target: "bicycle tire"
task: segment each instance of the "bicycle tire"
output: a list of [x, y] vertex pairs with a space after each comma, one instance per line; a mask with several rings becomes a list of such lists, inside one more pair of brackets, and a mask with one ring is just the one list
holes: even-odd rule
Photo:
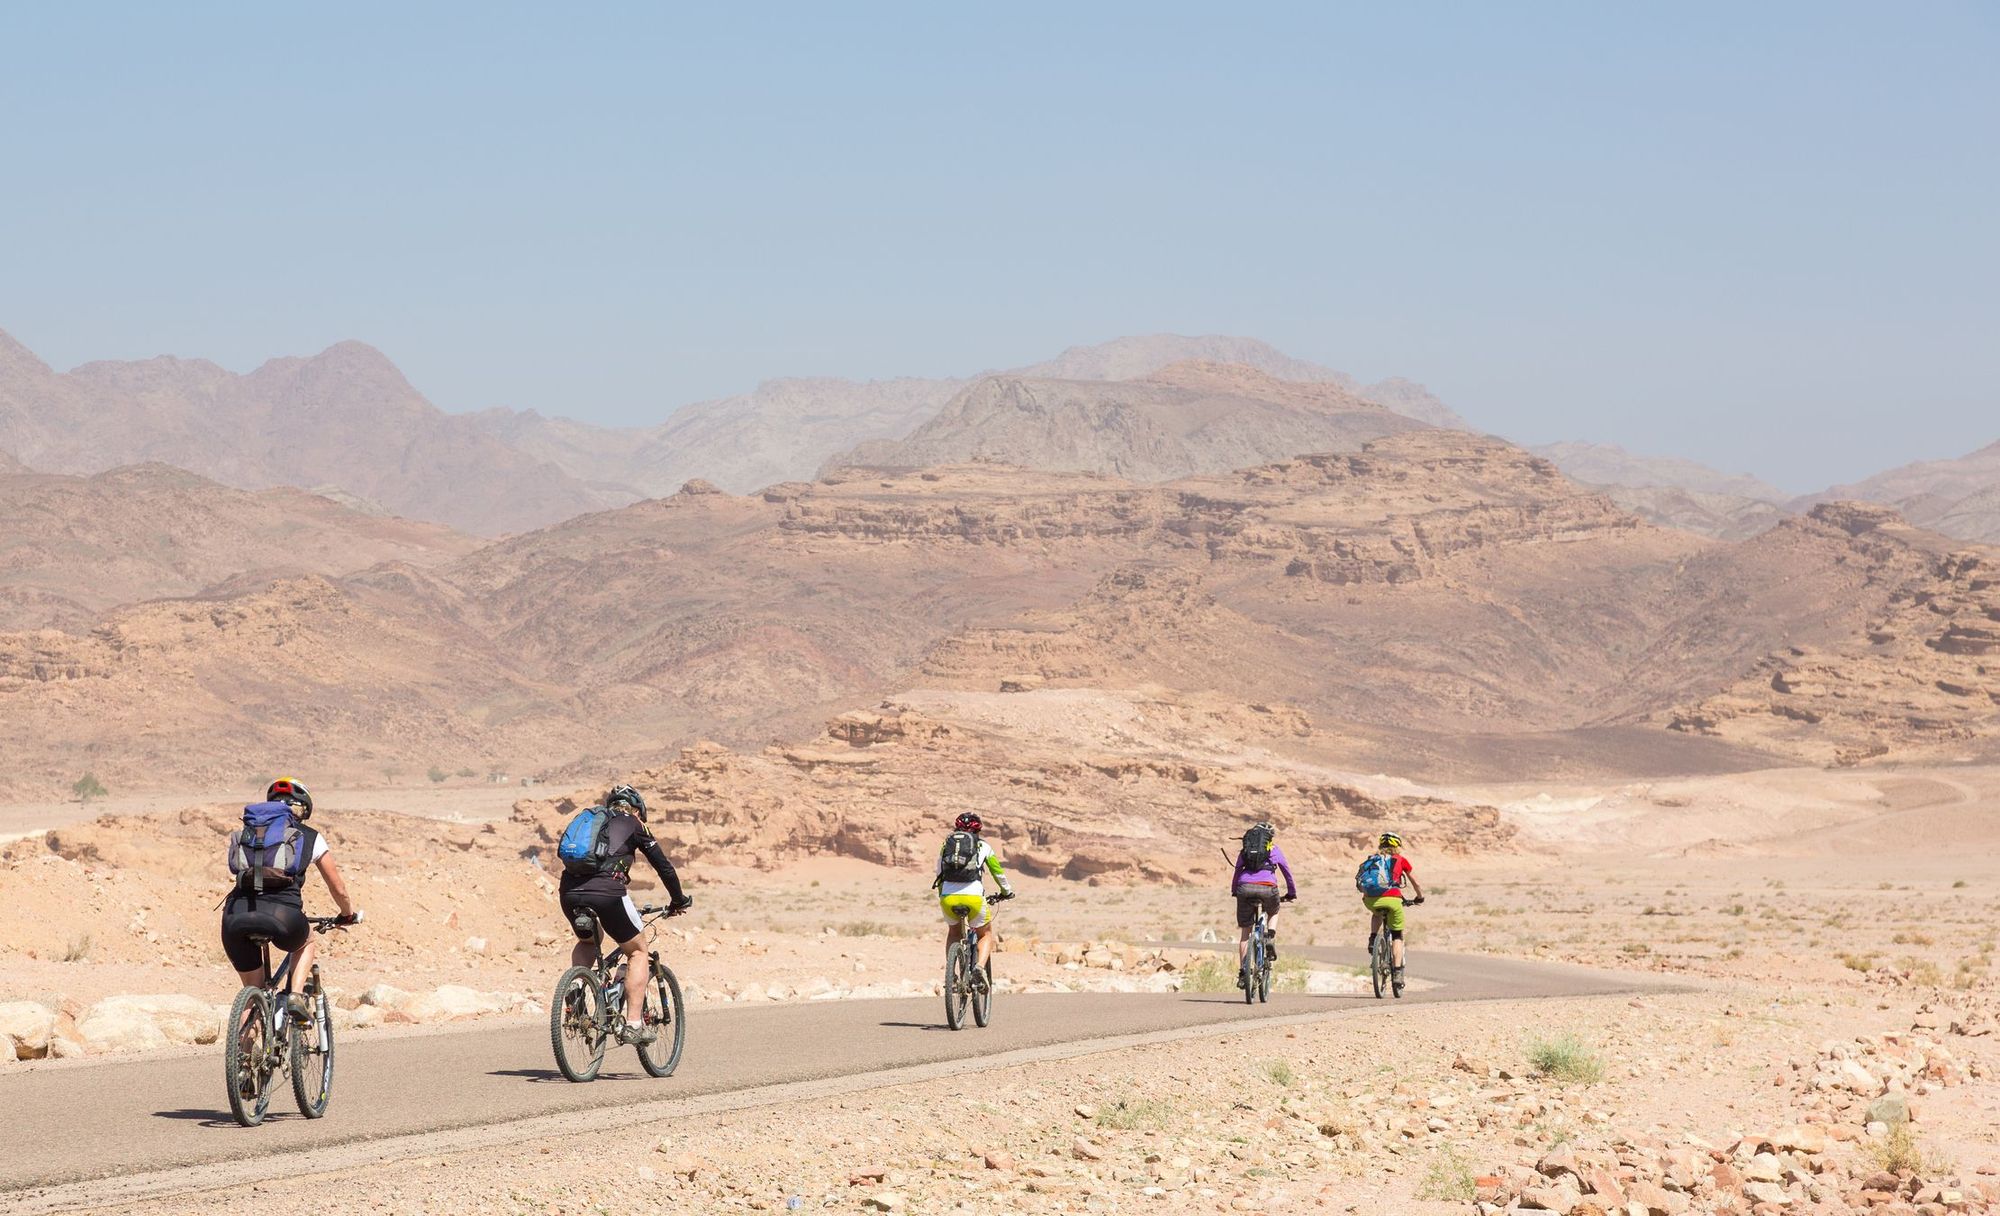
[[1370, 962], [1373, 993], [1376, 999], [1382, 999], [1388, 978], [1389, 967], [1386, 955], [1387, 935], [1384, 931], [1370, 937]]
[[992, 966], [990, 956], [984, 970], [986, 982], [983, 990], [975, 989], [971, 997], [975, 1024], [978, 1028], [984, 1028], [990, 1025], [993, 995]]
[[329, 1103], [333, 1080], [334, 1046], [333, 1028], [327, 1000], [323, 992], [315, 992], [310, 996], [313, 1017], [304, 1024], [293, 1022], [288, 1026], [292, 1088], [300, 1113], [308, 1119], [317, 1119], [324, 1115]]
[[593, 1081], [598, 1074], [609, 1042], [603, 991], [593, 968], [572, 966], [561, 975], [552, 997], [550, 1011], [550, 1036], [552, 1049], [558, 1069], [567, 1080], [577, 1083]]
[[246, 986], [240, 990], [232, 1004], [226, 1025], [229, 1029], [224, 1055], [225, 1079], [232, 1116], [240, 1126], [252, 1127], [262, 1123], [268, 1108], [270, 1075], [267, 1066], [271, 1020], [268, 1000], [260, 987]]
[[967, 968], [967, 950], [965, 940], [952, 943], [948, 949], [944, 978], [944, 998], [947, 1026], [955, 1032], [963, 1027], [966, 1009], [969, 985], [964, 974]]
[[1267, 938], [1260, 950], [1260, 960], [1258, 986], [1258, 999], [1260, 1003], [1268, 1003], [1271, 988], [1272, 960], [1270, 952], [1270, 945]]
[[685, 1008], [681, 988], [672, 970], [656, 957], [652, 959], [653, 1000], [645, 1015], [645, 1023], [660, 1035], [653, 1043], [639, 1045], [637, 1049], [642, 1066], [649, 1075], [656, 1078], [669, 1077], [677, 1068], [684, 1050], [686, 1029]]

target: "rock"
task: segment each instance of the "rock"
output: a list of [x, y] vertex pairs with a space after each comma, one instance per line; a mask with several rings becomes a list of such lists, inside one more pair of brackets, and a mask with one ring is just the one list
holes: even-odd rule
[[1824, 1128], [1816, 1125], [1794, 1125], [1782, 1129], [1773, 1135], [1771, 1142], [1776, 1149], [1812, 1155], [1824, 1154], [1830, 1150], [1832, 1142], [1830, 1135]]
[[179, 995], [140, 995], [110, 997], [90, 1007], [79, 1021], [78, 1032], [86, 1046], [93, 1052], [148, 1050], [174, 1045], [214, 1043], [219, 1038], [222, 1015], [213, 1007], [195, 997]]
[[1865, 1114], [1865, 1122], [1870, 1124], [1877, 1123], [1894, 1126], [1910, 1122], [1911, 1114], [1907, 1098], [1902, 1093], [1887, 1093], [1871, 1102]]
[[1716, 1163], [1710, 1172], [1711, 1183], [1716, 1190], [1725, 1192], [1738, 1190], [1747, 1182], [1741, 1172], [1726, 1162]]
[[1078, 1136], [1072, 1139], [1071, 1150], [1072, 1156], [1080, 1160], [1091, 1161], [1099, 1161], [1103, 1159], [1103, 1150], [1082, 1136]]
[[907, 1202], [906, 1197], [900, 1193], [892, 1191], [882, 1191], [869, 1196], [865, 1205], [872, 1210], [891, 1212], [903, 1210]]
[[[679, 1177], [692, 1181], [699, 1175], [715, 1173], [714, 1167], [703, 1159], [691, 1153], [681, 1152], [669, 1165], [670, 1172]], [[660, 1152], [666, 1152], [669, 1146], [664, 1140], [657, 1148]]]
[[1760, 1152], [1754, 1155], [1741, 1169], [1746, 1180], [1775, 1182], [1782, 1181], [1784, 1174], [1784, 1164], [1773, 1154]]
[[1743, 1189], [1744, 1194], [1755, 1202], [1785, 1205], [1789, 1203], [1790, 1198], [1785, 1188], [1777, 1183], [1764, 1181], [1749, 1181]]
[[1009, 1153], [1003, 1150], [995, 1150], [983, 1154], [983, 1164], [986, 1169], [1013, 1172], [1016, 1168], [1015, 1158]]
[[1870, 1121], [1864, 1125], [1864, 1131], [1867, 1136], [1873, 1138], [1885, 1137], [1888, 1133], [1888, 1125], [1880, 1121]]
[[0, 1059], [39, 1059], [48, 1056], [58, 1016], [56, 1010], [36, 1002], [11, 1001], [0, 1004]]
[[1564, 1187], [1553, 1185], [1539, 1185], [1525, 1188], [1520, 1195], [1520, 1203], [1523, 1208], [1567, 1214], [1576, 1206], [1579, 1197], [1577, 1192]]
[[1491, 1067], [1484, 1062], [1459, 1054], [1453, 1060], [1452, 1069], [1467, 1072], [1479, 1078], [1488, 1078], [1491, 1073]]
[[462, 985], [443, 985], [431, 993], [411, 999], [402, 1011], [420, 1022], [448, 1021], [502, 1011], [512, 1003], [505, 994], [481, 992]]
[[1079, 1104], [1072, 1108], [1074, 1113], [1077, 1117], [1087, 1120], [1094, 1120], [1099, 1112], [1095, 1106], [1087, 1104]]
[[488, 951], [488, 942], [486, 938], [478, 936], [472, 936], [467, 938], [463, 945], [463, 949], [468, 953], [482, 955]]
[[401, 1009], [413, 999], [413, 994], [385, 983], [378, 983], [363, 991], [358, 998], [359, 1005], [376, 1007], [386, 1010]]

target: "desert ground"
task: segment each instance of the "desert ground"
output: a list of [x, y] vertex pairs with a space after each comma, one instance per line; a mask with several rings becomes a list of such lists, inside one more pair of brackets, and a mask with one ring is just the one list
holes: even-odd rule
[[[209, 1212], [310, 1197], [327, 1210], [561, 1212], [609, 1210], [1184, 1211], [1356, 1210], [1385, 1203], [1425, 1211], [1968, 1211], [2000, 1202], [2000, 1006], [1991, 969], [2000, 929], [1999, 769], [1909, 767], [1892, 773], [1788, 769], [1602, 787], [1493, 785], [1452, 792], [1492, 804], [1521, 831], [1504, 849], [1414, 857], [1429, 900], [1411, 913], [1411, 1001], [1377, 1007], [1326, 947], [1356, 947], [1364, 931], [1345, 842], [1283, 837], [1300, 870], [1300, 899], [1280, 916], [1283, 987], [1331, 1001], [1327, 1010], [1128, 1045], [1075, 1043], [1051, 1059], [984, 1058], [977, 1031], [961, 1032], [964, 1056], [939, 1076], [756, 1099], [692, 1116], [674, 1110], [674, 1079], [651, 1082], [632, 1118], [601, 1138], [555, 1135], [526, 1121], [521, 1139], [452, 1151], [408, 1135], [383, 1142], [382, 1158], [254, 1184], [147, 1197], [129, 1210]], [[129, 1059], [213, 1055], [213, 1009], [230, 995], [206, 901], [173, 882], [227, 810], [120, 811], [115, 819], [9, 847], [0, 992], [54, 1010], [52, 1059], [15, 1062], [12, 1073], [118, 1068]], [[491, 791], [461, 788], [409, 805], [417, 816], [355, 810], [326, 814], [369, 922], [329, 942], [325, 963], [349, 1044], [540, 1023], [568, 941], [545, 874], [503, 842], [529, 818], [494, 815]], [[693, 1026], [711, 1009], [835, 1000], [934, 1001], [939, 928], [922, 871], [830, 856], [759, 869], [698, 859], [683, 868], [698, 909], [654, 938], [689, 988]], [[1235, 998], [1203, 943], [1231, 937], [1229, 905], [1212, 873], [1188, 882], [1088, 882], [1017, 874], [1021, 899], [1003, 909], [1002, 996], [1088, 991]], [[1431, 953], [1509, 955], [1629, 974], [1633, 993], [1460, 1003], [1424, 978]], [[188, 998], [210, 1021], [154, 1014], [155, 1036], [98, 1003], [137, 993]], [[604, 1169], [610, 1144], [632, 1149], [631, 1170]], [[352, 808], [385, 798], [359, 789], [327, 798]], [[6, 1195], [0, 1210], [36, 1210], [33, 1190]], [[220, 1081], [186, 1103], [221, 1108]], [[90, 1183], [49, 1193], [89, 1201]]]

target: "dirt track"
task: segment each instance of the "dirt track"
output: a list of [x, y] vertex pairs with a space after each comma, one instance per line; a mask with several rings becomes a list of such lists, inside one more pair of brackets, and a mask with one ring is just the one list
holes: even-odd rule
[[[936, 999], [830, 1002], [701, 1011], [691, 1025], [685, 1061], [674, 1079], [647, 1081], [628, 1052], [611, 1057], [605, 1077], [591, 1085], [568, 1085], [553, 1072], [545, 1028], [519, 1026], [422, 1037], [350, 1042], [339, 1056], [336, 1093], [328, 1118], [312, 1122], [281, 1112], [260, 1129], [237, 1129], [224, 1108], [219, 1054], [72, 1068], [31, 1068], [0, 1080], [0, 1140], [34, 1150], [9, 1154], [0, 1171], [0, 1212], [48, 1211], [204, 1189], [272, 1171], [271, 1153], [309, 1153], [285, 1168], [295, 1172], [398, 1157], [672, 1115], [684, 1104], [717, 1110], [716, 1099], [756, 1090], [755, 1102], [804, 1099], [829, 1081], [852, 1090], [928, 1067], [952, 1069], [975, 1052], [981, 1065], [1083, 1053], [1151, 1034], [1173, 1036], [1280, 1016], [1307, 1019], [1393, 1010], [1394, 1003], [1344, 996], [1282, 996], [1252, 1009], [1232, 995], [1067, 994], [1002, 998], [990, 1030], [952, 1033], [941, 1028]], [[1437, 986], [1407, 997], [1405, 1003], [1600, 994], [1648, 986], [1638, 977], [1471, 956], [1428, 955], [1418, 969]], [[1322, 962], [1358, 963], [1358, 950], [1307, 950]], [[63, 1109], [63, 1136], [47, 1136], [46, 1112]], [[274, 1112], [287, 1111], [288, 1090], [273, 1101]]]

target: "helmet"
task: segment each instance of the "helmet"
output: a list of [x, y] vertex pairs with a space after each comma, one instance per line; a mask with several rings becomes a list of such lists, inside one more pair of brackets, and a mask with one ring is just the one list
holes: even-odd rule
[[619, 784], [611, 789], [605, 799], [605, 807], [610, 808], [623, 804], [631, 808], [642, 822], [646, 819], [647, 809], [644, 799], [636, 789], [626, 784]]
[[976, 834], [982, 831], [983, 825], [981, 818], [976, 813], [966, 812], [957, 816], [954, 823], [955, 830], [969, 831]]
[[1275, 827], [1270, 821], [1259, 821], [1252, 825], [1251, 831], [1260, 831], [1269, 835], [1275, 837]]
[[1401, 837], [1395, 833], [1385, 832], [1378, 838], [1378, 848], [1389, 849], [1401, 849], [1403, 842]]
[[266, 792], [266, 801], [285, 801], [293, 806], [301, 820], [309, 818], [313, 809], [312, 798], [303, 784], [287, 777], [281, 777], [271, 783]]

